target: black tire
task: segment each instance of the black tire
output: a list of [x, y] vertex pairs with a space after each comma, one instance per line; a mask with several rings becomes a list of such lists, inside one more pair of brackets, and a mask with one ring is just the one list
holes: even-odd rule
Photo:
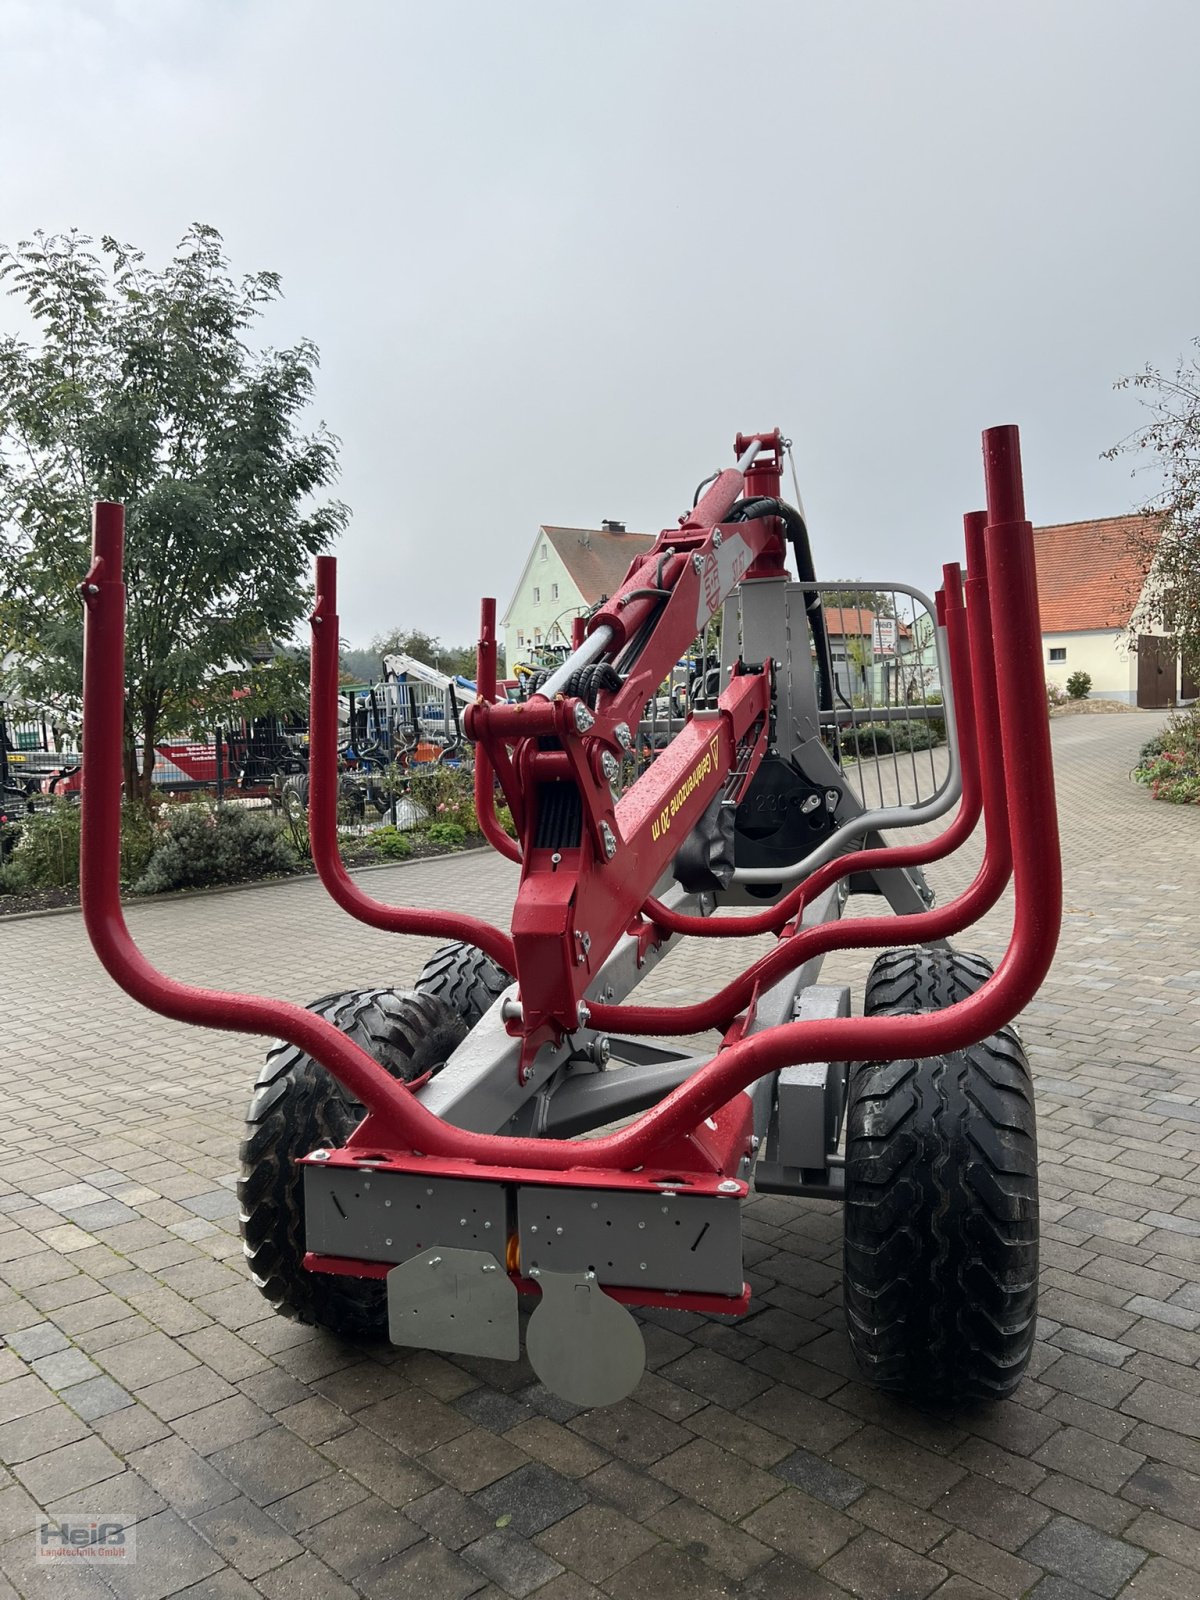
[[[928, 1059], [854, 1064], [848, 1079], [843, 1299], [850, 1341], [859, 1364], [876, 1386], [927, 1402], [957, 1404], [1002, 1398], [1015, 1390], [1032, 1353], [1037, 1310], [1038, 1266], [1038, 1203], [1036, 1125], [1031, 1076], [1016, 1031], [1010, 1026], [966, 1050]], [[870, 1015], [923, 1013], [954, 1003], [977, 990], [992, 971], [983, 958], [938, 950], [905, 950], [880, 956], [867, 983], [865, 1010]]]
[[[363, 1107], [306, 1052], [279, 1041], [270, 1050], [255, 1085], [241, 1146], [238, 1191], [243, 1247], [253, 1281], [278, 1313], [301, 1322], [317, 1324], [345, 1336], [386, 1336], [386, 1293], [383, 1281], [310, 1273], [302, 1266], [306, 1248], [302, 1171], [295, 1160], [317, 1148], [341, 1146], [363, 1117]], [[461, 1020], [434, 996], [388, 989], [334, 993], [307, 1008], [332, 1022], [402, 1081], [412, 1081], [440, 1067], [467, 1032]]]
[[[285, 816], [294, 821], [306, 821], [310, 794], [310, 775], [306, 772], [285, 776], [280, 789], [280, 805]], [[361, 821], [365, 815], [366, 799], [363, 788], [351, 776], [344, 774], [339, 778], [339, 812], [353, 821]]]
[[418, 977], [415, 987], [419, 993], [434, 995], [451, 1008], [465, 1023], [468, 1029], [474, 1027], [495, 1001], [512, 983], [512, 977], [479, 948], [468, 943], [456, 942], [441, 947], [429, 958]]
[[987, 959], [979, 955], [945, 949], [931, 949], [919, 947], [885, 952], [874, 961], [864, 992], [864, 1014], [869, 1015], [896, 1015], [922, 1013], [941, 1009], [973, 994], [993, 975], [993, 967]]
[[280, 791], [280, 805], [285, 816], [291, 820], [301, 821], [306, 820], [310, 785], [309, 776], [307, 772], [287, 775], [283, 780]]

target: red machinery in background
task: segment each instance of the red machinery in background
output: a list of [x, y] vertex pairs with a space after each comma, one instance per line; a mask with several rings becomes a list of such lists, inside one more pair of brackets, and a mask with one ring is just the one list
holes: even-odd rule
[[[118, 855], [123, 664], [122, 508], [99, 505], [86, 601], [83, 899], [90, 938], [114, 979], [153, 1010], [202, 1025], [277, 1036], [249, 1110], [241, 1187], [244, 1238], [253, 1276], [279, 1311], [338, 1329], [451, 1352], [519, 1356], [518, 1295], [538, 1295], [525, 1346], [542, 1381], [579, 1405], [613, 1402], [637, 1384], [645, 1354], [630, 1304], [745, 1313], [739, 1203], [755, 1190], [844, 1201], [846, 1322], [857, 1358], [881, 1386], [944, 1399], [1005, 1395], [1017, 1384], [1033, 1343], [1037, 1270], [1036, 1138], [1030, 1075], [1011, 1022], [1037, 991], [1056, 947], [1061, 887], [1030, 527], [1025, 517], [1016, 429], [983, 435], [987, 511], [966, 518], [967, 573], [948, 565], [935, 605], [907, 585], [838, 585], [837, 622], [813, 570], [804, 517], [780, 498], [781, 434], [738, 436], [735, 460], [634, 565], [567, 660], [523, 703], [496, 702], [495, 603], [484, 602], [476, 701], [467, 711], [481, 829], [520, 869], [510, 932], [465, 915], [386, 906], [360, 890], [337, 857], [337, 564], [318, 557], [310, 716], [310, 835], [320, 878], [346, 911], [375, 927], [448, 938], [411, 991], [360, 989], [301, 1007], [180, 985], [154, 970], [133, 946], [118, 903]], [[706, 1000], [681, 1007], [623, 1003], [678, 939], [766, 934], [776, 942]], [[847, 589], [900, 621], [873, 636], [907, 640], [916, 676], [937, 675], [940, 703], [874, 704], [871, 627], [847, 623]], [[642, 733], [678, 660], [720, 614], [721, 681], [690, 704], [647, 764]], [[982, 813], [987, 851], [969, 889], [937, 909], [921, 870], [969, 838]], [[1013, 936], [998, 968], [945, 945], [993, 906], [1013, 879]], [[822, 956], [845, 947], [881, 948], [857, 1017], [844, 987], [818, 983]], [[944, 722], [950, 755], [919, 769], [914, 726]], [[890, 846], [883, 831], [934, 822], [959, 805], [941, 834]], [[841, 919], [850, 891], [882, 896], [891, 914]], [[514, 842], [494, 818], [497, 783], [517, 825]]]

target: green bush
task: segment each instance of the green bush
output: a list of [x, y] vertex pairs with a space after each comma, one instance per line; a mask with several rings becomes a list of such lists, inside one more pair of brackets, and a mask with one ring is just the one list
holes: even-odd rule
[[[939, 742], [945, 742], [947, 735], [946, 723], [944, 719], [930, 719], [927, 724], [936, 734]], [[944, 694], [937, 689], [926, 693], [923, 698], [925, 705], [944, 705]]]
[[20, 824], [17, 841], [7, 864], [5, 877], [11, 892], [76, 887], [79, 881], [80, 843], [80, 812], [78, 804], [60, 798], [47, 808], [26, 816]]
[[1066, 693], [1071, 700], [1080, 701], [1088, 699], [1092, 685], [1092, 679], [1088, 673], [1081, 671], [1076, 671], [1069, 676], [1066, 682]]
[[938, 725], [921, 720], [898, 720], [891, 722], [860, 724], [856, 731], [844, 730], [842, 736], [843, 752], [856, 754], [863, 760], [895, 752], [899, 755], [931, 749], [943, 741], [936, 730]]
[[[55, 800], [51, 806], [28, 815], [17, 824], [5, 825], [7, 841], [0, 855], [4, 860], [1, 892], [18, 893], [57, 888], [77, 888], [79, 881], [81, 813], [77, 802], [64, 798]], [[128, 888], [144, 873], [153, 849], [155, 836], [153, 815], [144, 808], [127, 802], [122, 808], [119, 882]]]
[[1048, 710], [1053, 710], [1067, 703], [1068, 696], [1065, 690], [1059, 685], [1048, 680], [1045, 684]]
[[389, 860], [398, 860], [411, 856], [413, 847], [410, 838], [404, 833], [389, 824], [376, 829], [365, 838], [364, 843]]
[[1200, 804], [1200, 705], [1171, 716], [1161, 732], [1144, 743], [1134, 776], [1137, 781], [1149, 787], [1153, 798], [1176, 804]]
[[415, 767], [410, 771], [408, 797], [423, 811], [428, 822], [454, 824], [463, 830], [464, 835], [478, 833], [478, 827], [474, 801], [473, 775], [470, 768], [428, 764]]
[[424, 828], [424, 834], [429, 843], [454, 848], [460, 847], [466, 842], [467, 832], [459, 823], [450, 821], [437, 821], [429, 824]]
[[238, 882], [291, 872], [297, 864], [297, 856], [278, 820], [268, 814], [234, 807], [217, 809], [205, 805], [173, 807], [159, 824], [154, 849], [144, 873], [134, 887], [138, 893], [148, 894]]
[[121, 881], [124, 886], [132, 886], [142, 877], [147, 868], [158, 838], [154, 813], [142, 805], [124, 803], [122, 810], [121, 853]]
[[1154, 758], [1162, 754], [1164, 748], [1163, 735], [1157, 734], [1148, 739], [1142, 746], [1139, 755], [1139, 767], [1147, 764]]

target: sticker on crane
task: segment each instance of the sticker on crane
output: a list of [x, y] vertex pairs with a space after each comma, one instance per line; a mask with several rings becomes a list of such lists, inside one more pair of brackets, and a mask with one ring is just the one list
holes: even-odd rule
[[726, 534], [719, 548], [709, 552], [705, 560], [696, 615], [696, 627], [699, 632], [719, 607], [723, 597], [751, 564], [752, 555], [741, 534]]
[[714, 735], [711, 739], [707, 750], [655, 817], [651, 819], [650, 827], [652, 840], [657, 841], [669, 832], [675, 818], [696, 790], [718, 771], [719, 745], [719, 735]]

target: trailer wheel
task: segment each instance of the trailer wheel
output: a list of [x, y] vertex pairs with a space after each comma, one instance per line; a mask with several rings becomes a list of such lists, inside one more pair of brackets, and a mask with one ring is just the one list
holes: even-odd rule
[[306, 820], [309, 794], [309, 775], [305, 773], [294, 773], [284, 777], [280, 791], [280, 802], [282, 811], [288, 820], [297, 822]]
[[[1015, 1390], [1032, 1353], [1037, 1309], [1038, 1223], [1036, 1125], [1030, 1072], [1016, 1032], [1008, 1026], [970, 1049], [929, 1059], [853, 1064], [849, 1078], [846, 1123], [844, 1299], [850, 1342], [859, 1364], [877, 1386], [920, 1400], [954, 1404], [1002, 1398]], [[984, 959], [936, 949], [888, 952], [876, 961], [865, 992], [867, 1015], [900, 1015], [935, 1010], [968, 997], [992, 972]]]
[[[241, 1146], [238, 1190], [243, 1247], [253, 1281], [279, 1314], [350, 1336], [387, 1336], [386, 1290], [382, 1281], [307, 1272], [302, 1264], [306, 1248], [302, 1170], [295, 1161], [317, 1148], [342, 1145], [363, 1117], [363, 1107], [306, 1052], [279, 1041], [270, 1050], [255, 1085]], [[467, 1033], [461, 1020], [435, 997], [391, 989], [341, 992], [315, 1001], [308, 1009], [331, 1021], [403, 1082], [437, 1070]]]
[[512, 983], [512, 977], [491, 958], [476, 946], [461, 941], [441, 946], [425, 963], [415, 985], [418, 992], [435, 996], [446, 1004], [470, 1028], [474, 1027], [495, 1001]]

